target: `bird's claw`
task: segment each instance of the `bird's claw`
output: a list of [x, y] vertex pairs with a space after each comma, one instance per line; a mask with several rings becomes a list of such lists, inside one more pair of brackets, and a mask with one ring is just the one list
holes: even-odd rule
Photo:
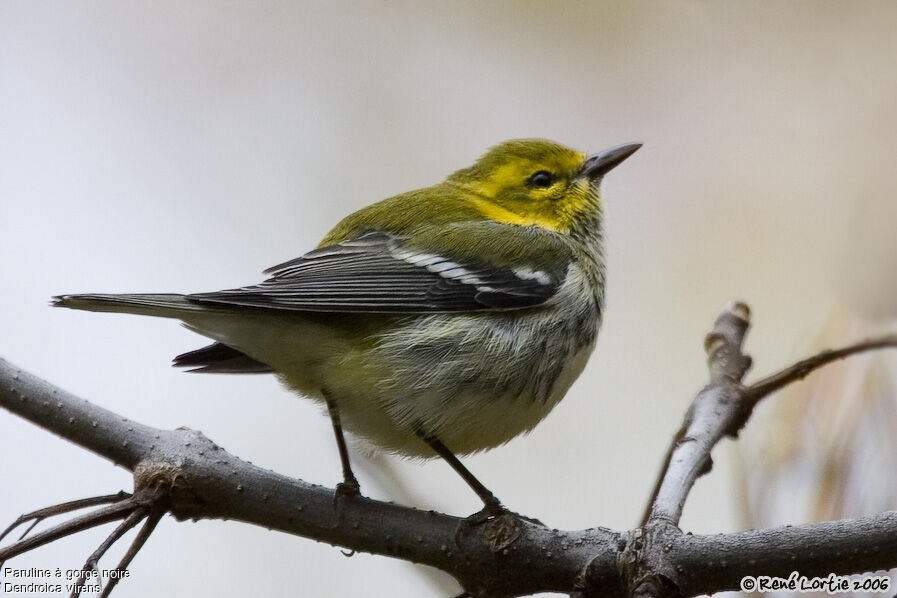
[[455, 541], [459, 546], [463, 538], [476, 528], [485, 524], [490, 526], [485, 533], [490, 536], [499, 528], [504, 526], [492, 524], [502, 523], [507, 519], [512, 527], [520, 527], [514, 524], [522, 520], [545, 528], [543, 523], [537, 519], [524, 516], [509, 510], [496, 499], [485, 504], [483, 509], [461, 520], [456, 528]]
[[338, 504], [344, 498], [360, 496], [360, 486], [357, 479], [351, 478], [337, 484], [334, 491], [334, 504]]
[[465, 535], [469, 534], [475, 527], [482, 526], [482, 537], [493, 552], [501, 551], [514, 543], [522, 532], [524, 527], [523, 521], [544, 527], [539, 520], [527, 517], [510, 511], [501, 505], [490, 505], [478, 512], [460, 521], [455, 534], [455, 543], [459, 546]]
[[333, 501], [337, 521], [342, 521], [344, 513], [343, 509], [344, 501], [351, 498], [360, 496], [360, 486], [357, 480], [353, 478], [349, 478], [337, 484], [334, 490]]

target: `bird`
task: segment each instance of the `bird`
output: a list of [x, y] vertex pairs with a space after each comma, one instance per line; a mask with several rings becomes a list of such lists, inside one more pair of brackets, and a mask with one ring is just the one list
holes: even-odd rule
[[441, 183], [381, 200], [345, 217], [309, 252], [266, 270], [263, 282], [219, 291], [187, 294], [66, 294], [53, 297], [51, 305], [81, 310], [124, 313], [175, 319], [213, 343], [174, 358], [173, 365], [201, 373], [273, 373], [289, 388], [327, 408], [342, 465], [342, 480], [335, 488], [335, 498], [360, 495], [360, 486], [352, 470], [344, 430], [376, 449], [406, 457], [443, 458], [478, 495], [486, 515], [507, 512], [501, 501], [465, 467], [458, 457], [492, 449], [534, 428], [560, 401], [583, 370], [593, 350], [603, 314], [606, 272], [600, 185], [605, 175], [642, 147], [633, 142], [590, 155], [546, 139], [515, 139], [493, 146], [474, 163], [447, 176]]

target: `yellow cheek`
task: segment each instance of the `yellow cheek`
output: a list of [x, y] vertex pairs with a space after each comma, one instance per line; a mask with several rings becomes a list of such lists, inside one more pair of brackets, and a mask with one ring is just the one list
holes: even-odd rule
[[[492, 172], [488, 179], [470, 182], [465, 186], [474, 194], [470, 198], [471, 203], [484, 217], [501, 222], [526, 226], [532, 225], [556, 232], [565, 232], [571, 229], [577, 217], [585, 211], [593, 208], [594, 200], [587, 180], [581, 179], [565, 190], [552, 187], [544, 189], [533, 189], [530, 195], [531, 201], [514, 212], [490, 200], [496, 197], [506, 189], [520, 186], [530, 173], [543, 167], [537, 164], [525, 161], [501, 166]], [[585, 157], [575, 153], [571, 158], [571, 164], [568, 170], [573, 172]]]
[[474, 206], [485, 218], [499, 222], [524, 226], [538, 226], [545, 229], [559, 232], [567, 228], [555, 217], [549, 217], [545, 215], [532, 213], [525, 216], [518, 214], [487, 200], [477, 197], [471, 197], [471, 202]]

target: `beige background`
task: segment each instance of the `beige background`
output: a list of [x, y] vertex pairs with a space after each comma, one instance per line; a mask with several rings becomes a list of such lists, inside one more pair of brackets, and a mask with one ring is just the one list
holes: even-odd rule
[[[339, 475], [329, 422], [267, 377], [188, 376], [168, 368], [169, 358], [203, 341], [168, 321], [51, 310], [46, 302], [53, 293], [88, 291], [202, 291], [258, 281], [261, 269], [307, 251], [339, 217], [374, 200], [437, 181], [505, 138], [542, 135], [589, 151], [640, 140], [646, 146], [605, 181], [610, 290], [605, 322], [593, 361], [566, 399], [532, 435], [466, 462], [509, 506], [559, 528], [632, 527], [640, 515], [666, 444], [705, 375], [702, 336], [721, 307], [735, 296], [749, 301], [756, 316], [749, 344], [758, 372], [766, 372], [804, 350], [838, 300], [879, 318], [894, 315], [897, 117], [897, 5], [889, 2], [581, 2], [374, 2], [357, 4], [213, 2], [3, 2], [0, 6], [0, 286], [0, 355], [103, 406], [157, 427], [195, 427], [237, 455], [274, 470], [331, 486]], [[336, 548], [235, 523], [179, 523], [165, 519], [114, 595], [449, 596], [451, 582], [401, 562], [366, 555], [344, 558]], [[12, 416], [0, 413], [0, 451], [3, 457], [0, 521], [45, 504], [131, 487], [128, 474]], [[477, 509], [476, 498], [443, 463], [366, 465], [360, 476], [365, 493], [462, 515]], [[699, 533], [739, 529], [730, 442], [718, 448], [714, 474], [700, 481], [684, 512], [683, 527]], [[73, 537], [11, 562], [16, 567], [78, 568], [105, 531]], [[114, 566], [122, 546], [104, 564]]]

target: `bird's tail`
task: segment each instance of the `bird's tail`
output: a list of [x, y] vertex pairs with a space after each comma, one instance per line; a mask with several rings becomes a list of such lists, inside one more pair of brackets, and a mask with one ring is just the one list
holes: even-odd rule
[[181, 318], [185, 315], [202, 311], [208, 311], [207, 307], [189, 300], [185, 295], [179, 294], [73, 294], [53, 297], [51, 301], [52, 306], [99, 312], [123, 313], [173, 318]]

